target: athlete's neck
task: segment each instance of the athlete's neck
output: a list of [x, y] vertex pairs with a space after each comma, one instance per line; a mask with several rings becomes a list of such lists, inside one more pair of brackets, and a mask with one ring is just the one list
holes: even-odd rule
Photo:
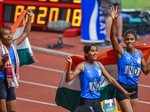
[[135, 52], [135, 48], [133, 47], [131, 48], [126, 48], [127, 52], [130, 52], [131, 53]]

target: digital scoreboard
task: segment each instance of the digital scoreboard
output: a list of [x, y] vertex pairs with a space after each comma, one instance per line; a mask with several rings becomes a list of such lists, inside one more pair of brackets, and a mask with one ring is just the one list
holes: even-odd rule
[[81, 0], [3, 0], [3, 6], [4, 18], [4, 22], [15, 22], [17, 17], [19, 16], [22, 11], [26, 9], [30, 9], [33, 10], [34, 14], [33, 18], [32, 19], [33, 27], [39, 28], [39, 29], [43, 28], [42, 29], [46, 27], [48, 23], [54, 21], [63, 20], [70, 23], [72, 26], [73, 27], [80, 27], [81, 23], [81, 13], [80, 6]]

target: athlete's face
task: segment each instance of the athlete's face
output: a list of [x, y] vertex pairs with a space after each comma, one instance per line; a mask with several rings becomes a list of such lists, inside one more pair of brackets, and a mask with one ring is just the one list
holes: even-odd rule
[[10, 46], [10, 45], [12, 42], [13, 37], [13, 33], [11, 33], [10, 29], [3, 29], [3, 36], [2, 40], [3, 44], [7, 45], [5, 46]]
[[85, 55], [87, 55], [87, 59], [91, 61], [95, 61], [97, 58], [97, 50], [96, 46], [91, 46], [91, 47], [90, 51]]
[[130, 33], [128, 34], [127, 35], [124, 39], [124, 41], [127, 46], [127, 48], [133, 48], [133, 44], [135, 43], [136, 39], [134, 35]]

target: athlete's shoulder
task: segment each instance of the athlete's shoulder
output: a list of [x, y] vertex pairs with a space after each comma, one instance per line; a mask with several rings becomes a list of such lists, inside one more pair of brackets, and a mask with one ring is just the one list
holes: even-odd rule
[[137, 54], [138, 54], [142, 57], [143, 57], [143, 53], [140, 49], [136, 49]]

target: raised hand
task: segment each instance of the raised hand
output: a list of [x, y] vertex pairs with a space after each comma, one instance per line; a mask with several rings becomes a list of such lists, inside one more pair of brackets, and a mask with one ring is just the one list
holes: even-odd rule
[[72, 58], [69, 56], [68, 56], [65, 58], [67, 62], [71, 64], [72, 62]]
[[111, 15], [112, 19], [116, 19], [118, 16], [118, 8], [120, 8], [116, 5], [117, 6], [112, 6], [111, 9]]
[[12, 83], [13, 85], [13, 79], [11, 78], [7, 78], [8, 89], [9, 87], [13, 87]]
[[27, 15], [30, 17], [32, 17], [34, 14], [32, 10], [30, 9], [25, 10], [27, 11]]

